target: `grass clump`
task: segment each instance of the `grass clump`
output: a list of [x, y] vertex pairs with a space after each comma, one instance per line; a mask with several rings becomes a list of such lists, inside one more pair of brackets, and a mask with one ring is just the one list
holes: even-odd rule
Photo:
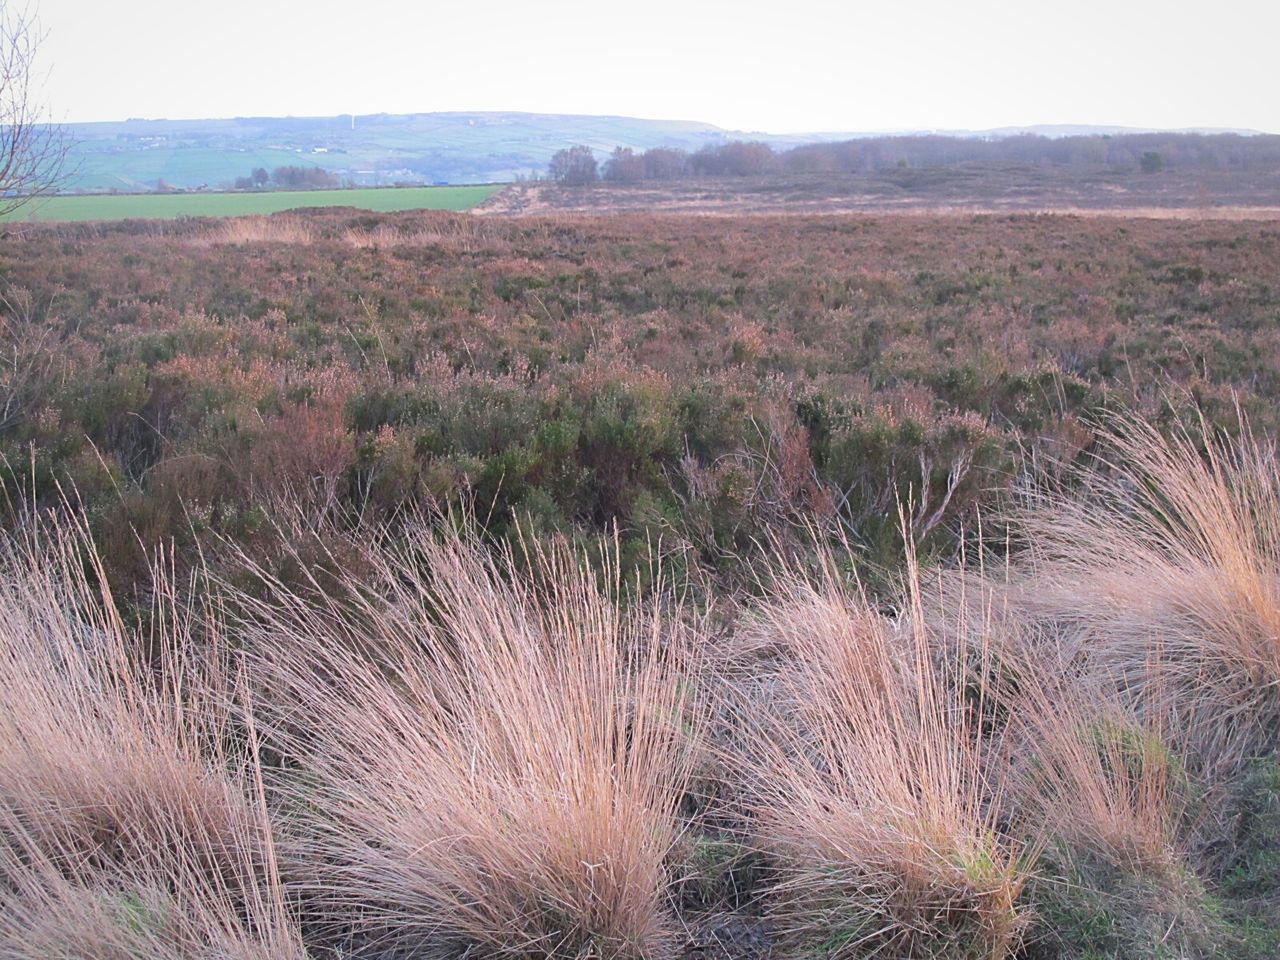
[[902, 615], [890, 619], [873, 608], [859, 588], [846, 582], [831, 554], [823, 554], [816, 575], [784, 566], [747, 632], [767, 635], [777, 658], [767, 695], [760, 698], [746, 722], [752, 731], [752, 753], [741, 758], [752, 831], [776, 872], [767, 895], [779, 934], [823, 956], [1003, 957], [1016, 951], [1026, 921], [1020, 902], [1032, 861], [1028, 846], [1008, 835], [1000, 777], [979, 720], [966, 708], [962, 666], [942, 657], [920, 614], [918, 591], [909, 589]]
[[1024, 701], [1016, 716], [1015, 789], [1030, 818], [1043, 826], [1046, 847], [1028, 891], [1037, 919], [1028, 950], [1033, 957], [1070, 958], [1207, 957], [1232, 943], [1229, 929], [1220, 921], [1218, 905], [1192, 866], [1186, 842], [1196, 793], [1178, 757], [1170, 750], [1158, 726], [1146, 724], [1122, 706], [1096, 701], [1096, 691], [1075, 677], [1037, 677], [1023, 686]]
[[1142, 421], [1118, 418], [1103, 437], [1103, 452], [1074, 492], [1057, 492], [1035, 501], [1021, 518], [1026, 550], [1014, 554], [999, 592], [1019, 630], [1020, 675], [1012, 718], [1014, 782], [1019, 804], [1044, 826], [1047, 848], [1029, 894], [1038, 916], [1031, 953], [1051, 957], [1145, 957], [1272, 956], [1277, 945], [1273, 894], [1274, 786], [1266, 773], [1280, 714], [1274, 694], [1280, 674], [1280, 474], [1274, 448], [1253, 438], [1245, 426], [1235, 440], [1181, 431], [1167, 438]]
[[[81, 528], [68, 523], [0, 541], [0, 791], [0, 958], [78, 957], [167, 960], [174, 957], [301, 958], [304, 954], [276, 875], [275, 853], [250, 733], [244, 748], [228, 747], [237, 717], [236, 690], [216, 683], [217, 668], [196, 667], [197, 648], [217, 663], [217, 651], [200, 642], [221, 636], [215, 610], [179, 601], [170, 584], [162, 589], [151, 612], [154, 635], [129, 629], [109, 594], [96, 591], [104, 573]], [[146, 639], [153, 640], [154, 664], [138, 660]]]
[[629, 604], [614, 555], [603, 578], [567, 547], [556, 547], [522, 558], [523, 576], [512, 554], [496, 555], [460, 535], [418, 526], [399, 549], [371, 550], [365, 562], [372, 578], [306, 597], [288, 593], [254, 608], [246, 629], [260, 682], [278, 693], [268, 721], [288, 764], [274, 785], [287, 802], [291, 879], [324, 916], [325, 935], [354, 951], [401, 950], [424, 956], [489, 956], [634, 958], [659, 956], [672, 950], [676, 921], [669, 902], [669, 859], [681, 833], [678, 808], [692, 777], [699, 723], [692, 684], [690, 635], [656, 600]]
[[1185, 431], [1167, 439], [1145, 421], [1118, 420], [1105, 439], [1106, 451], [1078, 494], [1053, 495], [1034, 505], [1023, 519], [1029, 546], [1026, 613], [1075, 632], [1078, 659], [1097, 681], [1121, 690], [1142, 712], [1167, 717], [1172, 746], [1211, 782], [1234, 778], [1251, 758], [1266, 754], [1280, 729], [1280, 702], [1273, 693], [1280, 684], [1280, 466], [1274, 446], [1254, 439], [1245, 428], [1239, 440], [1197, 439]]

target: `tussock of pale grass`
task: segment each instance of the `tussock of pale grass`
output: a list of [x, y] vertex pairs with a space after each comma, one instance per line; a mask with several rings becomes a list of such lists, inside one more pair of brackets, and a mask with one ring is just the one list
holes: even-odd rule
[[902, 618], [886, 619], [839, 573], [834, 556], [826, 553], [815, 576], [783, 567], [777, 574], [772, 594], [745, 632], [765, 635], [780, 653], [771, 702], [761, 701], [747, 719], [753, 752], [744, 757], [748, 804], [758, 840], [778, 871], [773, 892], [779, 929], [831, 956], [851, 956], [878, 951], [891, 956], [979, 955], [1003, 957], [1016, 948], [1025, 921], [1017, 905], [1029, 871], [1025, 849], [1002, 832], [1003, 794], [981, 725], [981, 712], [966, 700], [965, 663], [943, 655], [924, 624], [915, 590]]
[[448, 217], [428, 218], [425, 225], [413, 225], [401, 230], [395, 223], [381, 223], [369, 229], [353, 228], [343, 233], [344, 242], [358, 249], [377, 249], [384, 250], [402, 247], [438, 247], [454, 252], [472, 252], [483, 249], [490, 249], [502, 238], [499, 229], [495, 224], [466, 215]]
[[1052, 837], [1077, 854], [1083, 853], [1128, 872], [1166, 876], [1183, 855], [1189, 790], [1183, 767], [1165, 742], [1163, 725], [1154, 718], [1142, 720], [1123, 704], [1098, 701], [1093, 690], [1061, 678], [1035, 677], [1029, 672], [1023, 676], [1015, 722], [1020, 738], [1017, 759], [1019, 796], [1033, 808], [1036, 819]]
[[1028, 665], [1020, 681], [1020, 703], [1014, 712], [1011, 789], [1017, 794], [1024, 820], [1038, 824], [1045, 844], [1029, 893], [1039, 922], [1029, 936], [1035, 955], [1143, 957], [1154, 956], [1202, 957], [1233, 955], [1234, 935], [1198, 874], [1205, 859], [1191, 847], [1198, 803], [1195, 786], [1167, 739], [1168, 724], [1153, 710], [1140, 710], [1087, 679], [1053, 669], [1053, 660]]
[[343, 232], [343, 240], [349, 245], [358, 249], [387, 249], [399, 246], [406, 241], [406, 236], [393, 225], [382, 223], [371, 229], [365, 230], [353, 228]]
[[690, 701], [690, 640], [677, 618], [665, 618], [657, 602], [621, 603], [616, 554], [605, 558], [604, 581], [565, 547], [533, 555], [528, 577], [472, 542], [419, 525], [397, 549], [371, 550], [364, 564], [373, 579], [313, 591], [331, 598], [318, 601], [272, 586], [278, 596], [254, 610], [247, 628], [260, 679], [288, 709], [272, 712], [269, 723], [295, 772], [277, 783], [291, 810], [293, 879], [332, 924], [331, 937], [350, 934], [354, 948], [403, 949], [434, 955], [651, 957], [671, 947], [665, 860], [678, 837], [677, 807], [690, 781], [697, 716]]
[[1020, 819], [1038, 824], [1040, 833], [1122, 869], [1159, 871], [1179, 857], [1187, 796], [1185, 771], [1165, 741], [1168, 720], [1154, 710], [1140, 710], [1110, 682], [1083, 667], [1078, 634], [1072, 627], [1036, 619], [1026, 608], [1035, 583], [1010, 583], [1017, 572], [1004, 563], [988, 568], [980, 563], [976, 569], [954, 568], [934, 573], [923, 600], [924, 617], [941, 653], [965, 665], [969, 701], [980, 693], [982, 717], [990, 736], [998, 735], [1011, 765], [1006, 775], [1017, 804], [1028, 814]]
[[174, 651], [217, 629], [208, 612], [181, 605], [171, 594], [162, 596], [154, 610], [161, 665], [154, 674], [140, 669], [137, 638], [126, 628], [109, 596], [97, 594], [92, 583], [106, 581], [83, 531], [69, 524], [0, 544], [0, 782], [0, 957], [172, 958], [178, 955], [284, 959], [303, 955], [274, 876], [274, 855], [265, 808], [255, 797], [254, 756], [233, 758], [220, 749], [231, 721], [225, 699], [206, 676], [175, 656]]
[[221, 244], [240, 245], [254, 243], [279, 243], [295, 245], [310, 245], [316, 238], [316, 231], [313, 225], [303, 217], [295, 215], [277, 215], [273, 216], [251, 216], [228, 218], [220, 221], [199, 237], [197, 241], [209, 244]]
[[1030, 547], [1023, 565], [1022, 602], [1026, 614], [1076, 631], [1078, 657], [1099, 683], [1122, 690], [1139, 712], [1166, 718], [1173, 746], [1211, 780], [1237, 772], [1248, 759], [1273, 748], [1280, 726], [1280, 464], [1273, 446], [1254, 440], [1245, 429], [1237, 441], [1209, 441], [1205, 451], [1185, 432], [1167, 440], [1147, 423], [1126, 419], [1113, 425], [1104, 461], [1088, 476], [1083, 493], [1042, 497], [1021, 517]]

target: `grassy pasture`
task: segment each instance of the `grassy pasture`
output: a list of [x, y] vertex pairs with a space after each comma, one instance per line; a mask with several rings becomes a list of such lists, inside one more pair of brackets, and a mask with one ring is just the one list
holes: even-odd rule
[[135, 195], [57, 196], [21, 208], [6, 219], [14, 221], [80, 221], [138, 219], [172, 219], [184, 216], [235, 216], [272, 213], [304, 207], [353, 207], [379, 212], [414, 210], [464, 211], [480, 203], [500, 188], [494, 185], [451, 187], [342, 189], [315, 191], [279, 191], [256, 193], [141, 194]]

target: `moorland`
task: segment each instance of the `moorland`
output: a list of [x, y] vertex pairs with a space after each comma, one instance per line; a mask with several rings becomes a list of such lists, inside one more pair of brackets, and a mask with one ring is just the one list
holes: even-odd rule
[[1280, 234], [1274, 224], [1035, 216], [480, 219], [457, 215], [320, 213], [255, 219], [24, 227], [0, 253], [7, 294], [8, 391], [3, 436], [8, 491], [48, 502], [68, 477], [101, 530], [119, 530], [111, 561], [124, 571], [138, 549], [193, 540], [188, 514], [194, 504], [213, 530], [239, 538], [259, 507], [287, 493], [325, 511], [355, 509], [382, 518], [422, 499], [482, 503], [495, 532], [509, 532], [521, 516], [545, 532], [619, 529], [637, 547], [660, 533], [693, 546], [690, 563], [718, 574], [775, 522], [815, 515], [837, 519], [869, 557], [881, 562], [895, 550], [894, 492], [912, 491], [923, 532], [942, 539], [1014, 487], [1024, 463], [1050, 456], [1068, 462], [1090, 447], [1098, 414], [1128, 409], [1168, 423], [1196, 409], [1226, 428], [1242, 410], [1260, 432], [1274, 430], [1280, 384], [1275, 279], [1280, 261]]
[[691, 216], [624, 211], [514, 217], [331, 210], [223, 220], [22, 225], [0, 243], [0, 446], [6, 527], [0, 576], [0, 957], [807, 957], [1272, 957], [1280, 945], [1280, 460], [1280, 221], [1012, 213]]
[[677, 180], [566, 186], [550, 183], [521, 183], [497, 193], [481, 204], [480, 211], [507, 215], [555, 215], [567, 213], [772, 214], [877, 213], [973, 214], [1010, 212], [1196, 219], [1276, 219], [1280, 206], [1280, 178], [1271, 170], [1244, 172], [1236, 170], [1168, 170], [1148, 177], [1132, 170], [1046, 168], [1035, 164], [975, 162], [924, 168], [896, 167], [853, 173], [772, 173]]

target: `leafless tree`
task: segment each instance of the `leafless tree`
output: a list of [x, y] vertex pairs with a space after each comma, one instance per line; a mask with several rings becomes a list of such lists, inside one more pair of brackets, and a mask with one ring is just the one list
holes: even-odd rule
[[38, 98], [37, 56], [44, 36], [31, 8], [15, 6], [10, 0], [0, 0], [0, 217], [8, 214], [34, 199], [55, 191], [68, 176], [67, 161], [70, 143], [63, 127], [50, 119], [46, 107]]
[[552, 156], [548, 170], [552, 180], [568, 185], [582, 185], [596, 182], [598, 178], [598, 166], [590, 147], [583, 145], [577, 145], [559, 151]]

